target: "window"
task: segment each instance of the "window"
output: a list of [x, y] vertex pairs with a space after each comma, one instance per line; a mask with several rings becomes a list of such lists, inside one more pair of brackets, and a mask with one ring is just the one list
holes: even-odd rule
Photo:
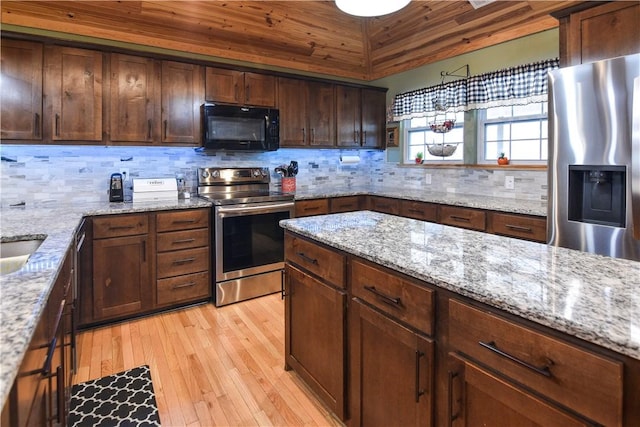
[[489, 108], [485, 110], [480, 110], [478, 116], [478, 155], [479, 163], [494, 163], [502, 152], [511, 162], [533, 164], [539, 164], [546, 163], [548, 147], [547, 102], [537, 102], [532, 104]]
[[[445, 115], [415, 118], [405, 120], [406, 138], [405, 163], [415, 163], [416, 155], [421, 151], [424, 156], [423, 158], [425, 163], [463, 163], [464, 141], [464, 112], [448, 113]], [[437, 133], [431, 130], [430, 125], [435, 122], [442, 122], [445, 120], [455, 120], [454, 126], [448, 133]], [[433, 150], [441, 149], [443, 145], [456, 147], [454, 152], [449, 156], [432, 155], [429, 151], [429, 147]]]

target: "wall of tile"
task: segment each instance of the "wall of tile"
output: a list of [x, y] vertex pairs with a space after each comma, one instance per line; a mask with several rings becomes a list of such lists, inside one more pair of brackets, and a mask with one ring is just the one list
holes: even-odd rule
[[[127, 167], [131, 178], [173, 177], [178, 173], [184, 174], [191, 189], [195, 193], [196, 180], [195, 171], [197, 167], [218, 166], [266, 166], [271, 169], [273, 190], [280, 186], [279, 176], [273, 172], [275, 167], [297, 160], [300, 170], [297, 180], [297, 188], [303, 190], [332, 186], [343, 187], [371, 184], [395, 188], [402, 187], [433, 192], [449, 192], [533, 200], [546, 200], [547, 190], [546, 171], [487, 170], [458, 168], [444, 169], [427, 169], [423, 167], [402, 167], [385, 161], [385, 152], [375, 150], [353, 150], [283, 149], [267, 153], [207, 153], [190, 148], [75, 146], [24, 146], [0, 145], [0, 186], [2, 207], [23, 202], [29, 205], [45, 205], [63, 202], [71, 203], [103, 202], [108, 200], [108, 184], [111, 173]], [[360, 162], [356, 164], [340, 164], [340, 156], [360, 155]], [[515, 190], [504, 190], [505, 175], [515, 176]], [[426, 184], [425, 176], [431, 174], [431, 184]]]

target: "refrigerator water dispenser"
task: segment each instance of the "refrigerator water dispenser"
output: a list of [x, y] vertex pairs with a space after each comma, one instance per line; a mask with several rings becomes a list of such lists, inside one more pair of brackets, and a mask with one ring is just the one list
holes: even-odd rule
[[605, 166], [569, 165], [569, 181], [568, 220], [617, 227], [625, 228], [626, 198], [626, 166]]

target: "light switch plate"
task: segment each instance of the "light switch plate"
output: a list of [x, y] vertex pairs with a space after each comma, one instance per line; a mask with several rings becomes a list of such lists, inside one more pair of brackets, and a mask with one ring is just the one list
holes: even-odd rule
[[426, 173], [425, 176], [425, 184], [430, 185], [432, 182], [432, 177], [430, 173]]
[[514, 181], [514, 176], [505, 176], [505, 188], [508, 189], [514, 189], [515, 186]]

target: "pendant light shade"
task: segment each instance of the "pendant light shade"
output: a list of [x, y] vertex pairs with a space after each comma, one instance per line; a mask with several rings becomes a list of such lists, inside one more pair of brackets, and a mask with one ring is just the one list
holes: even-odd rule
[[356, 16], [365, 17], [371, 17], [389, 14], [397, 11], [403, 8], [410, 3], [411, 0], [335, 0], [336, 6], [345, 13]]

